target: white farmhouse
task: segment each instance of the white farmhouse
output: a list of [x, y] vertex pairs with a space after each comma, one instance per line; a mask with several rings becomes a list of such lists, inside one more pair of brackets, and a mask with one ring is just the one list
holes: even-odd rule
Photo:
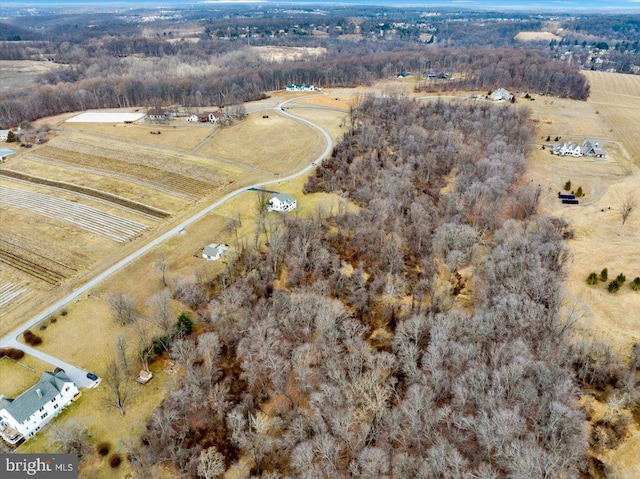
[[222, 244], [213, 243], [204, 247], [202, 253], [202, 257], [208, 260], [218, 260], [223, 254], [226, 249], [228, 249], [228, 245]]
[[563, 156], [572, 156], [577, 157], [582, 156], [580, 144], [579, 146], [577, 143], [557, 143], [553, 145], [552, 154]]
[[14, 399], [0, 398], [0, 435], [7, 443], [14, 445], [22, 440], [26, 440], [32, 437], [45, 425], [71, 403], [73, 399], [79, 392], [75, 384], [62, 370], [58, 372], [44, 372], [38, 382]]
[[576, 143], [557, 143], [553, 145], [552, 154], [563, 156], [570, 156], [579, 157], [583, 156], [592, 157], [601, 157], [606, 156], [606, 151], [602, 148], [603, 144], [602, 140], [596, 139], [585, 139], [581, 147]]
[[267, 203], [267, 211], [289, 212], [297, 207], [297, 203], [296, 199], [292, 196], [287, 194], [275, 193]]

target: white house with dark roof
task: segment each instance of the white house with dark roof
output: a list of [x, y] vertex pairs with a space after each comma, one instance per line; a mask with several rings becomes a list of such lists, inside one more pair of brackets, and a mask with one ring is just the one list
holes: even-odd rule
[[297, 207], [297, 203], [296, 199], [292, 196], [288, 194], [279, 193], [275, 193], [267, 203], [267, 211], [289, 212]]
[[202, 257], [208, 260], [217, 260], [223, 255], [224, 251], [228, 249], [228, 245], [224, 244], [211, 243], [203, 248]]
[[602, 140], [596, 139], [585, 139], [581, 147], [578, 143], [557, 143], [553, 145], [552, 153], [561, 156], [570, 156], [579, 157], [583, 156], [594, 157], [601, 157], [606, 156], [606, 152], [602, 147], [603, 143]]
[[14, 399], [0, 397], [0, 435], [7, 443], [14, 445], [22, 440], [26, 440], [32, 437], [45, 425], [71, 403], [73, 399], [79, 392], [75, 384], [62, 370], [58, 372], [43, 372], [39, 381]]
[[581, 148], [581, 154], [585, 156], [596, 157], [601, 157], [606, 156], [606, 151], [602, 147], [603, 143], [602, 140], [596, 139], [585, 139]]

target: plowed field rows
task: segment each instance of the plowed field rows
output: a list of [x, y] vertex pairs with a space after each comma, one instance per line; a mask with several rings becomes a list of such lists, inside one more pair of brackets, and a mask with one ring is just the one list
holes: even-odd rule
[[12, 282], [8, 282], [0, 285], [0, 308], [3, 308], [16, 298], [28, 290], [26, 288]]
[[50, 284], [55, 285], [78, 271], [75, 268], [52, 258], [50, 250], [44, 250], [41, 252], [37, 252], [13, 240], [4, 239], [0, 238], [0, 257], [5, 258], [1, 261], [6, 264], [29, 274]]
[[[85, 166], [100, 170], [126, 175], [133, 178], [142, 179], [150, 184], [158, 186], [166, 190], [194, 198], [198, 198], [208, 194], [222, 182], [219, 177], [217, 183], [210, 183], [153, 167], [125, 161], [70, 151], [54, 147], [48, 146], [37, 149], [37, 154], [30, 154], [29, 157], [42, 158], [46, 160], [52, 160], [64, 164]], [[207, 175], [202, 175], [205, 180]]]
[[81, 186], [37, 177], [14, 171], [2, 169], [0, 175], [28, 182], [51, 187], [57, 189], [67, 190], [114, 204], [155, 220], [159, 220], [164, 219], [169, 216], [169, 213], [112, 194]]
[[70, 223], [88, 231], [104, 236], [119, 242], [125, 242], [136, 236], [146, 229], [146, 225], [102, 211], [96, 208], [67, 200], [39, 193], [0, 186], [0, 203], [29, 210], [35, 213]]
[[77, 153], [85, 155], [96, 155], [101, 157], [150, 167], [173, 173], [193, 179], [213, 184], [219, 184], [226, 182], [226, 174], [198, 163], [202, 160], [190, 156], [188, 152], [177, 148], [164, 148], [160, 146], [155, 148], [147, 145], [142, 146], [134, 142], [116, 140], [110, 137], [80, 133], [75, 133], [63, 139], [63, 143], [56, 142], [57, 138], [46, 146], [61, 148], [70, 153]]

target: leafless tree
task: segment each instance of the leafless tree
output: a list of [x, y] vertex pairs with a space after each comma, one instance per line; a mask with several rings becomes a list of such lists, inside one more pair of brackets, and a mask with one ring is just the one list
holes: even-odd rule
[[621, 226], [620, 235], [622, 235], [624, 226], [632, 212], [636, 206], [636, 201], [634, 197], [628, 196], [623, 202], [620, 209], [620, 214], [622, 222]]
[[209, 448], [204, 450], [200, 453], [197, 471], [199, 477], [206, 479], [219, 479], [225, 473], [225, 465], [224, 456], [217, 450], [215, 446]]
[[137, 299], [124, 293], [117, 293], [117, 294], [110, 296], [107, 301], [111, 309], [112, 315], [115, 321], [116, 321], [122, 325], [126, 325], [136, 320], [138, 315], [137, 306]]
[[122, 417], [124, 415], [127, 407], [132, 397], [132, 392], [130, 388], [130, 381], [126, 373], [117, 365], [116, 361], [112, 361], [107, 365], [103, 377], [104, 387], [103, 391], [105, 403], [109, 406], [117, 409]]
[[126, 339], [126, 335], [122, 334], [117, 337], [115, 346], [116, 348], [116, 354], [117, 362], [119, 366], [125, 373], [129, 373], [129, 366], [127, 346]]
[[49, 443], [53, 446], [60, 452], [67, 454], [77, 454], [80, 459], [88, 453], [90, 445], [88, 438], [88, 431], [87, 427], [71, 419], [64, 424], [52, 424], [48, 433], [48, 437]]
[[168, 335], [173, 327], [175, 322], [174, 314], [171, 308], [171, 304], [172, 298], [169, 290], [163, 290], [163, 291], [154, 295], [150, 298], [148, 303], [152, 311], [152, 320], [163, 332], [163, 334]]
[[164, 255], [160, 255], [156, 260], [154, 263], [154, 267], [162, 274], [162, 278], [163, 286], [166, 287], [167, 285], [166, 278], [165, 274], [167, 265], [165, 256]]
[[228, 219], [226, 226], [226, 230], [228, 234], [234, 234], [235, 238], [235, 246], [237, 249], [239, 245], [238, 230], [242, 225], [240, 212], [235, 217]]

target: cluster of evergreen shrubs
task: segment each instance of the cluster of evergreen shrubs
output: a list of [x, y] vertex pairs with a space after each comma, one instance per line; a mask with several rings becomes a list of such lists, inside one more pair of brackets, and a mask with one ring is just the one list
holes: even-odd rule
[[[606, 267], [598, 275], [595, 271], [589, 274], [586, 280], [587, 284], [591, 285], [595, 285], [599, 282], [606, 282], [608, 279], [608, 271]], [[609, 282], [607, 289], [610, 293], [616, 293], [625, 282], [626, 278], [624, 274], [620, 273], [613, 281]], [[630, 284], [631, 289], [635, 291], [640, 291], [640, 277], [636, 277]]]
[[573, 194], [578, 198], [584, 196], [584, 193], [582, 187], [580, 186], [574, 191], [570, 188], [572, 188], [571, 181], [569, 180], [565, 183], [564, 187], [564, 191], [571, 191], [571, 194]]

